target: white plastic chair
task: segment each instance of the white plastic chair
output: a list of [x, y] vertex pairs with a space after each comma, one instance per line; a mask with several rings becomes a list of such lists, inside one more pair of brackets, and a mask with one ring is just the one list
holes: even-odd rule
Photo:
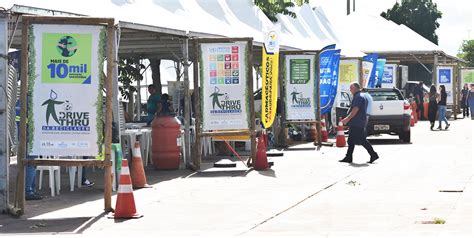
[[82, 182], [82, 171], [83, 167], [81, 166], [72, 166], [68, 168], [70, 183], [70, 191], [73, 192], [74, 190], [75, 176], [77, 171], [77, 184], [78, 188], [81, 188]]
[[[60, 181], [60, 166], [37, 166], [35, 170], [40, 171], [39, 180], [39, 185], [38, 189], [41, 190], [42, 186], [43, 171], [49, 171], [49, 186], [51, 190], [51, 196], [54, 197], [57, 193], [59, 196], [61, 184]], [[45, 157], [48, 158], [50, 157]]]

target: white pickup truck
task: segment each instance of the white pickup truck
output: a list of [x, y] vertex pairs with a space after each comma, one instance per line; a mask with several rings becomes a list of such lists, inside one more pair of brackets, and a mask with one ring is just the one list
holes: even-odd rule
[[[411, 139], [410, 127], [411, 111], [410, 105], [407, 100], [406, 101], [399, 90], [395, 88], [390, 89], [386, 88], [382, 89], [378, 88], [376, 89], [368, 89], [367, 92], [372, 96], [372, 100], [370, 112], [366, 130], [368, 135], [381, 134], [387, 134], [398, 135], [401, 140], [408, 143]], [[342, 103], [336, 109], [337, 117], [344, 117], [343, 113], [347, 112], [349, 105]], [[343, 98], [348, 98], [348, 94], [343, 91]]]

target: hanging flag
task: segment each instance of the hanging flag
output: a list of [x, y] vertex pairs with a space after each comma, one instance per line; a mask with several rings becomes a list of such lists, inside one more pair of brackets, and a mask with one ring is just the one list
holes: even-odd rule
[[377, 88], [381, 88], [382, 86], [382, 81], [384, 73], [384, 69], [386, 61], [386, 59], [380, 58], [378, 60], [377, 58], [376, 73], [375, 77], [376, 79], [375, 87]]
[[278, 91], [278, 80], [279, 46], [279, 41], [278, 37], [277, 28], [274, 28], [268, 31], [264, 31], [264, 47], [262, 51], [262, 108], [261, 119], [263, 124], [265, 128], [269, 128], [272, 124], [274, 120], [276, 113], [277, 99]]
[[374, 88], [375, 86], [375, 71], [378, 55], [379, 54], [372, 53], [374, 54], [369, 54], [363, 57], [363, 82], [361, 86], [361, 87], [366, 88]]
[[332, 45], [324, 47], [320, 54], [320, 96], [321, 114], [328, 113], [331, 109], [337, 92], [338, 72], [340, 56], [340, 50], [335, 50], [335, 45]]

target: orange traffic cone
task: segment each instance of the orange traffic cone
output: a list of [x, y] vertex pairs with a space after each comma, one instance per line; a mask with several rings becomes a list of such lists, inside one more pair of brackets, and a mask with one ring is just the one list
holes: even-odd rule
[[325, 123], [325, 119], [323, 118], [321, 122], [321, 130], [322, 142], [328, 142], [328, 134]]
[[339, 122], [337, 129], [336, 143], [336, 147], [344, 147], [346, 146], [346, 142], [344, 134], [343, 125], [342, 121], [341, 123], [342, 117], [341, 119], [340, 117]]
[[131, 167], [130, 174], [132, 181], [133, 188], [150, 188], [151, 186], [147, 184], [147, 182], [145, 174], [141, 156], [140, 146], [138, 141], [136, 142], [135, 143], [134, 148], [132, 152], [132, 162]]
[[410, 126], [413, 127], [414, 127], [415, 123], [414, 115], [413, 114], [413, 110], [411, 114]]
[[265, 170], [269, 168], [266, 151], [266, 146], [264, 143], [264, 138], [263, 134], [260, 134], [258, 138], [257, 149], [256, 159], [254, 164], [254, 168], [257, 170]]
[[122, 167], [120, 176], [120, 180], [118, 190], [115, 212], [113, 215], [113, 219], [118, 219], [139, 218], [144, 215], [137, 214], [134, 199], [132, 186], [131, 179], [129, 172], [128, 162], [125, 158], [122, 162]]

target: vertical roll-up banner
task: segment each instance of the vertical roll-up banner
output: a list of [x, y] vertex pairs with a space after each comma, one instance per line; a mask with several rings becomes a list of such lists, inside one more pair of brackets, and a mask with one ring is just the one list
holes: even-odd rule
[[315, 89], [314, 85], [315, 75], [315, 55], [287, 55], [285, 58], [286, 67], [284, 84], [285, 83], [285, 92], [286, 97], [285, 106], [286, 118], [288, 121], [297, 120], [315, 120]]
[[244, 40], [231, 43], [204, 43], [200, 45], [200, 53], [199, 57], [200, 69], [200, 79], [201, 91], [200, 104], [202, 107], [202, 114], [203, 130], [207, 131], [212, 130], [239, 130], [248, 129], [251, 123], [249, 117], [249, 104], [247, 83], [249, 79], [247, 78], [248, 60], [245, 55], [248, 45]]
[[264, 47], [262, 50], [262, 110], [261, 119], [263, 124], [265, 128], [269, 128], [272, 124], [274, 120], [276, 113], [277, 99], [278, 91], [278, 78], [279, 56], [279, 37], [278, 33], [279, 25], [277, 25], [271, 29], [264, 30]]
[[320, 54], [320, 93], [321, 113], [324, 114], [329, 112], [334, 102], [335, 97], [337, 92], [337, 88], [339, 69], [340, 50], [329, 49], [333, 47], [325, 47]]
[[60, 156], [64, 155], [79, 156], [97, 156], [103, 143], [103, 75], [103, 68], [105, 57], [106, 28], [102, 26], [39, 24], [33, 24], [30, 29], [29, 42], [29, 61], [28, 84], [29, 88], [28, 107], [28, 155], [47, 155]]
[[375, 54], [369, 54], [363, 57], [363, 83], [360, 87], [367, 88], [371, 88], [375, 87], [375, 71], [377, 62], [378, 54], [373, 53]]
[[397, 70], [398, 66], [395, 64], [385, 64], [384, 67], [384, 72], [382, 76], [382, 82], [381, 87], [384, 88], [391, 88], [396, 87], [397, 75]]
[[384, 73], [384, 69], [386, 61], [386, 59], [380, 58], [378, 59], [377, 60], [376, 71], [375, 76], [376, 80], [375, 87], [377, 88], [381, 88], [382, 86], [382, 80]]
[[437, 81], [436, 81], [438, 88], [440, 85], [444, 85], [446, 90], [447, 96], [447, 104], [453, 104], [453, 99], [454, 95], [453, 90], [453, 67], [451, 66], [438, 66], [437, 69]]

